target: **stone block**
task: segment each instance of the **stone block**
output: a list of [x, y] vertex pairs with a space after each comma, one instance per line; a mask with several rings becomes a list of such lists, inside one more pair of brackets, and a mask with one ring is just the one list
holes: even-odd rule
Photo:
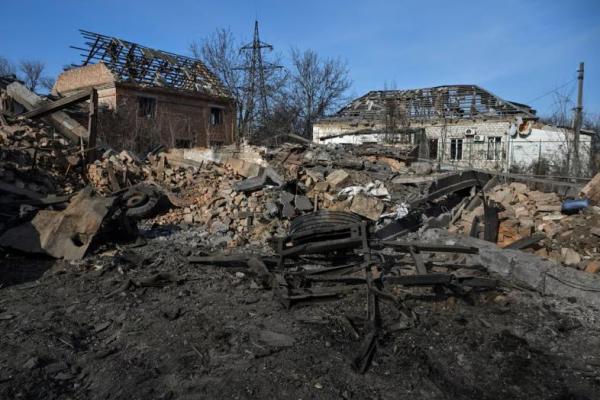
[[379, 199], [374, 197], [370, 197], [363, 194], [359, 194], [354, 196], [350, 209], [350, 211], [374, 221], [378, 220], [384, 208], [384, 203]]

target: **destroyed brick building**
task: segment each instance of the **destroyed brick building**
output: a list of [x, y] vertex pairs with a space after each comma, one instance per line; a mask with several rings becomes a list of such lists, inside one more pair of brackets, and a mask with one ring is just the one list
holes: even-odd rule
[[[313, 140], [318, 143], [368, 143], [372, 142], [421, 144], [421, 156], [457, 167], [469, 167], [508, 171], [512, 169], [525, 169], [542, 162], [550, 163], [557, 170], [564, 167], [569, 161], [574, 132], [570, 128], [551, 126], [540, 122], [535, 110], [527, 105], [503, 99], [476, 85], [452, 85], [410, 90], [394, 90], [372, 91], [354, 100], [330, 117], [319, 120], [313, 126]], [[583, 130], [580, 139], [580, 155], [582, 165], [589, 165], [592, 134]]]
[[234, 140], [232, 101], [216, 79], [198, 61], [158, 51], [110, 37], [84, 32], [89, 44], [83, 66], [62, 73], [51, 96], [41, 97], [13, 78], [0, 79], [0, 329], [0, 399], [113, 399], [278, 398], [471, 400], [522, 399], [597, 399], [600, 392], [600, 177], [546, 177], [499, 171], [524, 140], [534, 144], [540, 135], [550, 136], [529, 106], [504, 101], [475, 86], [447, 87], [405, 92], [371, 92], [315, 126], [315, 143], [296, 134], [280, 134], [276, 143], [260, 146]]
[[53, 89], [53, 95], [66, 96], [92, 88], [97, 89], [100, 108], [98, 123], [98, 139], [114, 148], [142, 151], [157, 145], [184, 148], [230, 144], [234, 141], [234, 123], [235, 119], [234, 102], [218, 79], [201, 61], [187, 57], [153, 49], [113, 37], [82, 31], [86, 46], [81, 48], [83, 59], [82, 65], [63, 72], [58, 78]]

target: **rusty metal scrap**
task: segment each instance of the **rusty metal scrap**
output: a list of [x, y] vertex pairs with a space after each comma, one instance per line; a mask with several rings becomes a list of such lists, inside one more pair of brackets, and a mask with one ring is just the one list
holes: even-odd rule
[[40, 210], [31, 221], [8, 230], [0, 238], [0, 245], [31, 253], [45, 253], [53, 257], [74, 260], [83, 258], [88, 248], [114, 204], [116, 198], [95, 196], [91, 188], [87, 187], [72, 198], [68, 206], [64, 211]]

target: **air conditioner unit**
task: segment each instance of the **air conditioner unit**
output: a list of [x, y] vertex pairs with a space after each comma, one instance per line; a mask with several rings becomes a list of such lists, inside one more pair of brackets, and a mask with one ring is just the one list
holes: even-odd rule
[[485, 136], [483, 135], [474, 135], [474, 142], [485, 142]]
[[476, 129], [474, 128], [467, 128], [465, 132], [465, 136], [474, 136], [476, 133]]

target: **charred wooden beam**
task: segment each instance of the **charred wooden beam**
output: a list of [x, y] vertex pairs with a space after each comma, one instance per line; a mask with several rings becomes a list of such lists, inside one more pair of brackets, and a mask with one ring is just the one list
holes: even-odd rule
[[535, 233], [535, 234], [520, 239], [510, 244], [503, 247], [505, 249], [509, 249], [518, 250], [527, 248], [537, 243], [546, 238], [546, 235], [543, 233]]
[[21, 118], [30, 119], [42, 117], [49, 114], [62, 110], [70, 106], [86, 100], [90, 98], [90, 91], [86, 91], [84, 92], [80, 92], [60, 99], [55, 101], [43, 104], [38, 107], [19, 116]]

